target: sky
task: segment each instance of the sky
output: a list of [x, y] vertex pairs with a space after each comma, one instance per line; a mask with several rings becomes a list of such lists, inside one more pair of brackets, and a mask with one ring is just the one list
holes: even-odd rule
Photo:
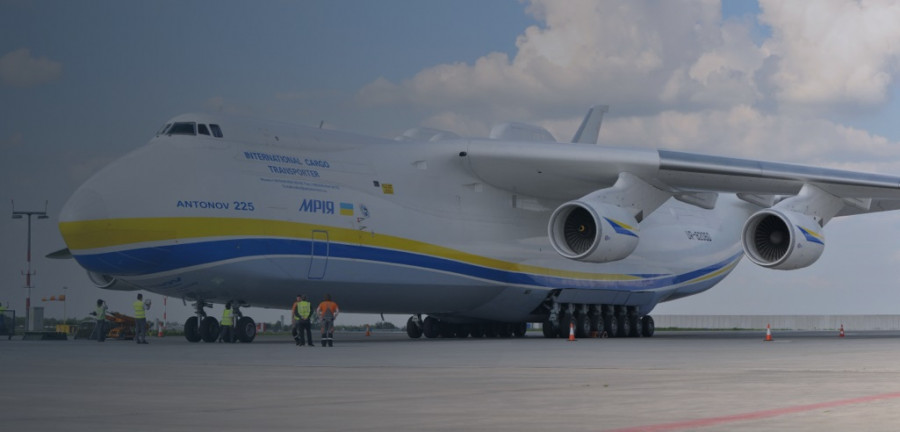
[[[464, 136], [486, 136], [493, 124], [515, 121], [545, 126], [560, 141], [570, 140], [589, 105], [610, 104], [600, 135], [600, 144], [688, 151], [900, 175], [900, 91], [900, 5], [889, 1], [663, 1], [427, 0], [238, 2], [234, 1], [74, 2], [12, 0], [0, 3], [0, 196], [8, 210], [48, 210], [49, 220], [33, 220], [33, 304], [45, 307], [45, 316], [62, 317], [64, 305], [40, 299], [65, 293], [67, 316], [85, 316], [97, 298], [105, 298], [113, 310], [127, 310], [135, 294], [97, 290], [73, 260], [46, 260], [45, 254], [65, 247], [56, 225], [60, 209], [75, 189], [101, 167], [146, 143], [165, 120], [184, 112], [206, 111], [238, 113], [387, 137], [421, 125], [449, 130]], [[820, 261], [805, 269], [786, 271], [762, 269], [744, 260], [727, 280], [703, 294], [657, 306], [654, 314], [894, 314], [900, 310], [900, 246], [900, 213], [885, 213], [835, 219], [826, 227], [827, 247]], [[25, 299], [26, 222], [0, 216], [0, 302], [23, 312]], [[180, 300], [168, 299], [167, 318], [182, 322], [191, 312]], [[258, 310], [247, 314], [260, 321], [274, 321], [287, 312]], [[162, 298], [152, 294], [151, 318], [161, 318]], [[381, 317], [360, 314], [346, 322], [377, 322]], [[406, 317], [388, 317], [400, 325]]]

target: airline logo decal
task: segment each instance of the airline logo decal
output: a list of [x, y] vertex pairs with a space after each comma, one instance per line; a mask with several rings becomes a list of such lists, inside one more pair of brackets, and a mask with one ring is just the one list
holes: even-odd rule
[[335, 209], [338, 208], [338, 214], [345, 216], [355, 216], [354, 204], [345, 202], [340, 202], [336, 204], [334, 201], [314, 199], [304, 199], [301, 203], [298, 211], [304, 213], [309, 213], [329, 215], [335, 214]]
[[629, 236], [640, 237], [634, 232], [634, 228], [621, 222], [608, 218], [604, 217], [605, 220], [613, 227], [614, 231], [620, 234]]
[[820, 244], [824, 246], [824, 240], [821, 234], [815, 232], [802, 227], [798, 226], [799, 230], [803, 233], [807, 241], [814, 243]]

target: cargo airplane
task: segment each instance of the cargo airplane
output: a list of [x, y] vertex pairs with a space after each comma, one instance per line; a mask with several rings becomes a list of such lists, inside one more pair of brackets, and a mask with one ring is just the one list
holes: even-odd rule
[[[900, 177], [664, 150], [601, 146], [597, 141], [605, 105], [591, 108], [571, 142], [559, 142], [543, 128], [513, 123], [496, 126], [487, 139], [464, 138], [450, 132], [419, 128], [394, 140], [220, 114], [184, 114], [169, 120], [147, 144], [105, 167], [79, 187], [61, 210], [59, 228], [68, 248], [50, 255], [74, 258], [98, 287], [115, 290], [143, 290], [192, 302], [197, 313], [184, 323], [187, 340], [214, 342], [219, 323], [203, 309], [227, 303], [286, 309], [299, 292], [316, 302], [329, 292], [347, 312], [410, 314], [406, 329], [410, 337], [507, 337], [524, 335], [527, 322], [542, 322], [545, 337], [567, 337], [571, 324], [579, 337], [603, 332], [612, 337], [653, 336], [655, 323], [649, 314], [657, 304], [701, 293], [724, 279], [744, 256], [760, 267], [789, 270], [813, 265], [825, 248], [823, 228], [832, 218], [900, 208]], [[252, 317], [241, 317], [237, 324], [237, 337], [249, 343], [256, 334]]]

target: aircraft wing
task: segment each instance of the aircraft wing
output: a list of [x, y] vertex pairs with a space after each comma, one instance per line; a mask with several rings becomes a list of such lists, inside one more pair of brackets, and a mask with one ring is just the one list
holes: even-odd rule
[[790, 164], [663, 150], [610, 147], [581, 144], [555, 143], [505, 142], [486, 141], [470, 141], [466, 152], [462, 153], [474, 173], [486, 183], [517, 193], [555, 200], [572, 200], [594, 191], [613, 186], [621, 173], [628, 173], [659, 189], [688, 202], [691, 196], [702, 199], [704, 193], [736, 193], [746, 200], [764, 206], [773, 204], [781, 196], [796, 196], [807, 183], [849, 203], [835, 216], [900, 209], [900, 177]]

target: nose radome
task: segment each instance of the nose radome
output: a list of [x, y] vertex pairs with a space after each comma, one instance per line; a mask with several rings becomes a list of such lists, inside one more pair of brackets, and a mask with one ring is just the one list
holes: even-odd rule
[[109, 213], [106, 202], [102, 195], [97, 192], [88, 182], [77, 189], [75, 193], [70, 197], [61, 210], [60, 219], [61, 222], [71, 222], [104, 219], [109, 218]]

